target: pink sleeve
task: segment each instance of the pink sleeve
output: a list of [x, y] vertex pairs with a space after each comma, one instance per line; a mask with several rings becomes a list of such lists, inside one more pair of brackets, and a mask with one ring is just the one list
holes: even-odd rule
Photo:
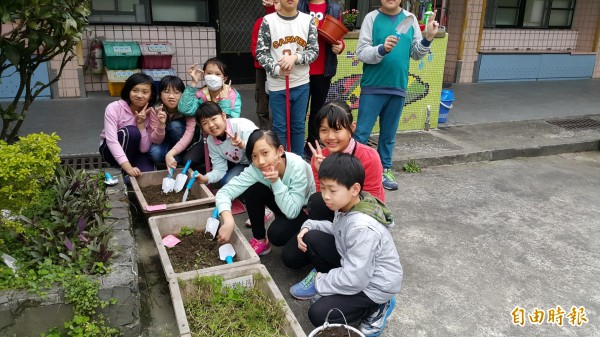
[[158, 128], [159, 123], [157, 113], [154, 108], [150, 108], [148, 117], [149, 121], [149, 128], [147, 124], [147, 131], [150, 135], [150, 139], [152, 143], [156, 144], [160, 144], [163, 142], [165, 135], [165, 128]]
[[120, 106], [117, 104], [109, 104], [105, 110], [104, 125], [104, 136], [108, 147], [111, 153], [119, 165], [121, 165], [128, 160], [121, 146], [118, 141], [117, 133], [118, 129], [119, 112]]
[[176, 145], [172, 147], [177, 151], [177, 155], [178, 154], [184, 151], [190, 144], [193, 138], [195, 130], [196, 121], [194, 117], [187, 117], [186, 120], [186, 128], [182, 137], [176, 144]]

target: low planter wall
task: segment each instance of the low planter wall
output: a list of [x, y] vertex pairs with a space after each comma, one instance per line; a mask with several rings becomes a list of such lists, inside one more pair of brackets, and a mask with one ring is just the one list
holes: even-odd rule
[[165, 236], [178, 234], [183, 226], [198, 230], [204, 231], [207, 219], [212, 215], [214, 208], [209, 209], [192, 211], [166, 215], [154, 216], [149, 219], [149, 223], [151, 231], [164, 271], [165, 275], [168, 280], [179, 277], [193, 277], [199, 275], [209, 275], [222, 272], [222, 271], [236, 267], [261, 263], [260, 259], [236, 225], [230, 241], [236, 252], [235, 261], [230, 265], [225, 264], [197, 270], [175, 273], [167, 251], [162, 241]]
[[[114, 221], [113, 236], [111, 244], [115, 249], [115, 253], [111, 260], [112, 272], [107, 275], [95, 278], [100, 281], [99, 297], [103, 300], [117, 299], [117, 303], [99, 311], [108, 319], [111, 325], [121, 330], [126, 337], [139, 336], [140, 332], [140, 296], [138, 286], [137, 251], [135, 247], [131, 223], [131, 218], [124, 184], [121, 178], [119, 184], [113, 187], [107, 188], [111, 210], [107, 222]], [[57, 287], [46, 291], [47, 295], [43, 298], [25, 291], [5, 290], [0, 292], [0, 336], [38, 336], [52, 328], [58, 326], [62, 327], [63, 323], [70, 320], [73, 315], [72, 306], [65, 303], [62, 289]], [[114, 176], [120, 175], [117, 170], [108, 170]]]

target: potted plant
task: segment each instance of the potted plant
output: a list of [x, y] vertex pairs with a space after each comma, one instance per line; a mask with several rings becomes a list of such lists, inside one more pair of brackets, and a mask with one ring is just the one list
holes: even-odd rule
[[342, 12], [342, 20], [343, 24], [347, 27], [349, 31], [353, 31], [354, 30], [357, 19], [359, 12], [357, 9], [350, 9]]

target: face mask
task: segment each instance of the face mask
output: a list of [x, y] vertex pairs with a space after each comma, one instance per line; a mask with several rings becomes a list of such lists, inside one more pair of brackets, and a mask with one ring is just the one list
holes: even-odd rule
[[206, 84], [209, 89], [209, 90], [214, 91], [221, 89], [223, 82], [222, 78], [216, 75], [206, 75], [204, 78]]

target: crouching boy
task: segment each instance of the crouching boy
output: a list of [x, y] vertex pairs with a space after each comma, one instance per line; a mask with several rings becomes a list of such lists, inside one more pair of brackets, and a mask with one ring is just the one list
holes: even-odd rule
[[[299, 249], [307, 253], [315, 268], [304, 280], [291, 287], [290, 291], [293, 296], [300, 299], [309, 299], [313, 302], [308, 313], [309, 318], [314, 326], [322, 325], [329, 310], [336, 307], [342, 311], [348, 323], [360, 320], [359, 330], [368, 337], [380, 335], [395, 304], [394, 295], [400, 291], [403, 272], [396, 247], [388, 228], [394, 225], [391, 212], [384, 203], [362, 190], [365, 177], [364, 169], [360, 161], [352, 155], [341, 153], [329, 155], [322, 163], [318, 173], [321, 184], [322, 196], [328, 208], [335, 211], [333, 223], [326, 221], [306, 220], [297, 236]], [[339, 311], [333, 311], [328, 318], [330, 322], [345, 323]]]

